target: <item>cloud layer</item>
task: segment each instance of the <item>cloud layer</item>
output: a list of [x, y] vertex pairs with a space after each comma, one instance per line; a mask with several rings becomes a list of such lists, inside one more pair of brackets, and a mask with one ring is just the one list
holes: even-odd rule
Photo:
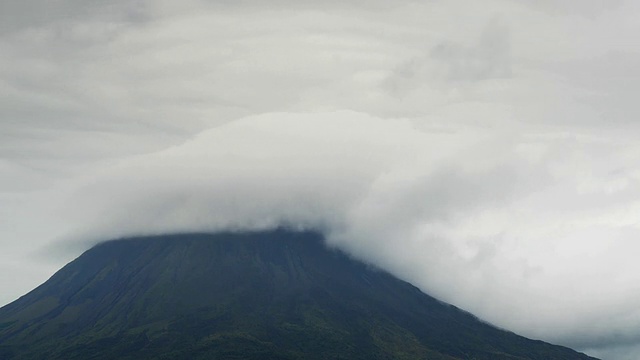
[[[86, 240], [110, 238], [127, 235], [229, 229], [264, 229], [282, 225], [327, 231], [330, 242], [420, 285], [425, 291], [465, 308], [497, 324], [534, 336], [579, 346], [636, 340], [639, 334], [632, 329], [640, 320], [635, 304], [640, 294], [635, 285], [637, 220], [638, 200], [640, 172], [621, 169], [609, 153], [618, 150], [619, 137], [612, 139], [595, 135], [578, 141], [574, 135], [495, 129], [469, 129], [446, 132], [418, 130], [410, 120], [385, 120], [350, 111], [309, 114], [275, 113], [244, 118], [202, 133], [186, 143], [157, 153], [135, 157], [70, 186], [74, 190], [56, 212], [67, 215], [66, 223], [77, 225], [69, 233], [71, 239]], [[638, 159], [638, 146], [627, 146], [632, 158]]]
[[640, 207], [640, 150], [636, 100], [640, 46], [635, 39], [639, 7], [630, 1], [549, 2], [493, 1], [481, 4], [468, 1], [434, 2], [283, 2], [267, 7], [258, 2], [164, 1], [111, 2], [109, 6], [67, 0], [51, 6], [35, 1], [8, 1], [0, 19], [0, 239], [0, 287], [8, 290], [0, 302], [7, 302], [32, 288], [91, 242], [123, 235], [228, 229], [262, 229], [281, 225], [325, 230], [331, 244], [391, 271], [436, 296], [468, 310], [493, 323], [532, 337], [577, 347], [609, 359], [637, 358], [640, 330], [637, 243]]

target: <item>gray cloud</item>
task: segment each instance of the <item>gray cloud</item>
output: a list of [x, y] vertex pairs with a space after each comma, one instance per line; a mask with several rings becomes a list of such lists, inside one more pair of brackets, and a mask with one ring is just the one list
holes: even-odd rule
[[326, 230], [331, 244], [380, 265], [437, 296], [493, 322], [523, 334], [584, 349], [608, 359], [627, 359], [635, 355], [640, 337], [636, 258], [640, 186], [637, 107], [633, 94], [637, 92], [637, 5], [631, 2], [529, 2], [493, 0], [482, 4], [466, 1], [438, 2], [283, 2], [267, 7], [258, 2], [193, 1], [184, 2], [154, 1], [96, 3], [69, 1], [4, 2], [0, 11], [0, 185], [0, 272], [1, 302], [8, 302], [35, 286], [90, 243], [115, 236], [183, 231], [268, 228], [280, 225]]
[[448, 69], [446, 72], [448, 80], [469, 81], [509, 77], [511, 75], [509, 29], [496, 18], [490, 21], [482, 31], [477, 46], [470, 47], [449, 42], [442, 42], [433, 47], [430, 54], [433, 58], [441, 62]]

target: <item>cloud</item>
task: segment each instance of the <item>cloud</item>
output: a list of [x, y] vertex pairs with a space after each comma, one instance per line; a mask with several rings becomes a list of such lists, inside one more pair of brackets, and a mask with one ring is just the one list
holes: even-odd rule
[[431, 51], [431, 56], [440, 62], [449, 69], [445, 72], [449, 80], [459, 81], [464, 80], [468, 81], [507, 77], [511, 76], [511, 68], [509, 56], [509, 50], [510, 42], [508, 37], [509, 33], [508, 29], [496, 18], [489, 22], [483, 30], [476, 46], [471, 47], [467, 47], [448, 42], [443, 42], [435, 46]]
[[529, 2], [493, 0], [483, 4], [465, 1], [433, 2], [279, 2], [268, 7], [256, 1], [112, 2], [107, 6], [92, 2], [58, 1], [55, 6], [36, 1], [7, 3], [0, 13], [0, 169], [0, 285], [8, 292], [0, 300], [6, 302], [29, 290], [92, 242], [123, 235], [225, 229], [259, 229], [282, 225], [325, 230], [330, 243], [389, 270], [438, 297], [466, 309], [491, 322], [529, 336], [578, 347], [612, 359], [633, 352], [640, 340], [636, 260], [640, 182], [640, 149], [637, 144], [637, 52], [634, 45], [639, 7], [631, 2]]
[[[252, 230], [286, 226], [303, 229], [320, 229], [327, 233], [330, 243], [406, 278], [435, 296], [469, 310], [498, 325], [535, 337], [582, 347], [633, 342], [638, 338], [629, 329], [640, 320], [635, 307], [635, 256], [638, 223], [634, 215], [640, 203], [628, 200], [640, 193], [638, 170], [624, 167], [628, 160], [610, 161], [608, 152], [620, 151], [617, 139], [595, 134], [566, 134], [554, 131], [542, 133], [519, 128], [504, 129], [460, 128], [446, 132], [418, 130], [410, 119], [383, 119], [352, 111], [310, 113], [273, 113], [248, 117], [203, 132], [183, 144], [158, 152], [134, 157], [67, 185], [69, 191], [52, 210], [67, 227], [59, 234], [67, 241], [93, 241], [135, 234], [158, 234], [191, 231]], [[636, 145], [622, 148], [635, 153]]]

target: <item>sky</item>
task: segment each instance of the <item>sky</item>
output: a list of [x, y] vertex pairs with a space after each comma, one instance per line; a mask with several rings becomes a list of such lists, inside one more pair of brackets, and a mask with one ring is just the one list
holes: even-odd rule
[[323, 230], [329, 244], [387, 270], [436, 297], [467, 310], [496, 325], [533, 338], [569, 346], [608, 360], [640, 358], [640, 241], [640, 110], [637, 99], [640, 85], [640, 3], [629, 0], [503, 0], [295, 1], [219, 0], [153, 1], [5, 0], [0, 3], [0, 304], [7, 304], [29, 291], [96, 242], [123, 236], [197, 231], [258, 230], [279, 227]]

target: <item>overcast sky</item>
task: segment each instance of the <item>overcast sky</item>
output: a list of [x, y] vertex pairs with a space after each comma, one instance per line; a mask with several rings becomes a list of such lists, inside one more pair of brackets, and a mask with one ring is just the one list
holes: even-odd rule
[[640, 2], [629, 0], [564, 0], [300, 1], [152, 0], [2, 0], [0, 8], [0, 305], [28, 292], [96, 241], [120, 236], [171, 232], [264, 229], [281, 225], [326, 231], [330, 243], [416, 284], [426, 292], [520, 334], [570, 346], [609, 360], [640, 358], [640, 119]]

